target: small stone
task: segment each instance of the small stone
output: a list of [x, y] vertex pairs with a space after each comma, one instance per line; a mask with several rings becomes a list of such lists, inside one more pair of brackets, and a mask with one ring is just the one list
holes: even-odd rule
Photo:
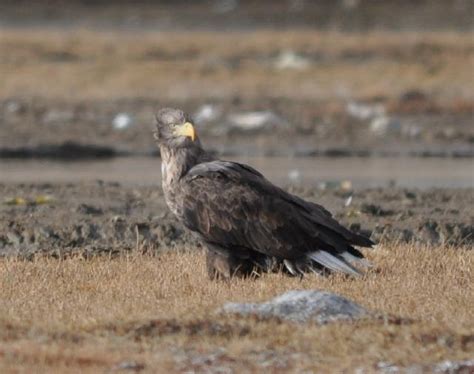
[[64, 110], [58, 110], [54, 109], [49, 111], [45, 114], [43, 118], [43, 122], [46, 124], [56, 124], [61, 125], [66, 123], [70, 123], [74, 118], [74, 114], [72, 111]]
[[386, 110], [383, 104], [369, 104], [353, 102], [350, 102], [346, 108], [347, 113], [351, 116], [357, 119], [362, 120], [374, 119], [376, 118], [385, 117]]
[[302, 182], [301, 181], [302, 177], [299, 169], [291, 169], [288, 173], [288, 178], [291, 182], [296, 183]]
[[370, 124], [370, 128], [371, 132], [378, 136], [383, 136], [389, 133], [399, 133], [401, 127], [399, 121], [393, 118], [384, 115], [373, 118]]
[[222, 113], [222, 109], [214, 105], [210, 104], [206, 104], [199, 107], [199, 108], [193, 115], [194, 122], [198, 125], [205, 124], [216, 121], [217, 120], [221, 117]]
[[145, 365], [141, 363], [134, 361], [124, 361], [113, 367], [113, 369], [111, 370], [118, 371], [126, 370], [135, 371], [140, 371], [145, 369]]
[[311, 60], [291, 50], [287, 50], [281, 52], [276, 58], [274, 62], [274, 66], [278, 69], [283, 70], [303, 70], [307, 68], [311, 65]]
[[112, 122], [113, 128], [117, 130], [124, 130], [128, 128], [133, 124], [133, 120], [131, 115], [127, 113], [118, 113], [114, 118]]
[[22, 238], [20, 234], [16, 232], [9, 232], [6, 234], [7, 240], [7, 241], [13, 245], [19, 246], [22, 241]]
[[230, 114], [227, 118], [228, 130], [233, 131], [249, 133], [258, 132], [264, 130], [268, 130], [278, 128], [285, 128], [289, 126], [288, 122], [271, 111], [263, 111], [259, 112], [249, 112], [234, 114]]
[[22, 107], [21, 103], [17, 101], [11, 100], [12, 101], [8, 101], [5, 105], [5, 111], [10, 114], [14, 114], [18, 113], [22, 111]]

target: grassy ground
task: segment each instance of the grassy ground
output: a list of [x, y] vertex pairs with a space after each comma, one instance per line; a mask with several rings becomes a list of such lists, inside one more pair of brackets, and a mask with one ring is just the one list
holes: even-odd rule
[[[472, 34], [447, 32], [395, 33], [386, 32], [354, 34], [303, 31], [289, 32], [260, 31], [254, 32], [210, 33], [203, 32], [183, 33], [163, 32], [111, 33], [95, 31], [65, 31], [61, 33], [43, 30], [29, 31], [3, 29], [0, 38], [0, 98], [14, 96], [35, 96], [78, 100], [102, 98], [145, 97], [168, 100], [203, 98], [248, 97], [290, 97], [294, 100], [351, 97], [397, 96], [408, 90], [418, 89], [448, 100], [472, 99], [474, 53]], [[287, 49], [308, 57], [313, 62], [305, 69], [279, 69], [274, 66], [278, 55]]]
[[[347, 279], [337, 276], [324, 277], [308, 276], [301, 280], [274, 274], [257, 279], [234, 280], [230, 282], [210, 282], [205, 275], [203, 254], [199, 252], [170, 252], [157, 257], [144, 254], [133, 254], [115, 258], [97, 257], [86, 260], [78, 257], [59, 260], [48, 257], [25, 261], [12, 258], [0, 260], [0, 372], [89, 372], [106, 371], [128, 363], [130, 367], [147, 372], [232, 369], [243, 372], [316, 370], [322, 372], [349, 370], [362, 367], [372, 372], [380, 361], [402, 365], [435, 363], [446, 359], [465, 359], [474, 357], [474, 310], [471, 303], [474, 290], [474, 252], [466, 248], [425, 248], [393, 245], [381, 247], [366, 254], [377, 265], [361, 279]], [[371, 309], [394, 317], [384, 320], [314, 326], [298, 326], [288, 323], [240, 319], [215, 314], [215, 310], [227, 301], [264, 301], [289, 289], [311, 289], [331, 290], [346, 296]]]

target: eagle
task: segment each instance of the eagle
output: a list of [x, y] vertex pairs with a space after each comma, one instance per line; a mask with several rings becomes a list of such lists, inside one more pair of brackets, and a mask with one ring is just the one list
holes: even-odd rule
[[362, 274], [361, 268], [369, 266], [363, 255], [355, 246], [371, 247], [375, 244], [369, 239], [345, 228], [334, 219], [329, 211], [322, 206], [289, 193], [273, 184], [255, 169], [245, 164], [218, 159], [203, 148], [191, 118], [180, 109], [163, 108], [156, 115], [156, 130], [154, 134], [159, 147], [162, 161], [162, 186], [167, 205], [176, 218], [207, 248], [206, 263], [210, 278], [229, 278], [233, 276], [247, 276], [280, 270], [290, 275], [299, 276], [309, 272], [321, 274], [337, 272], [355, 276]]

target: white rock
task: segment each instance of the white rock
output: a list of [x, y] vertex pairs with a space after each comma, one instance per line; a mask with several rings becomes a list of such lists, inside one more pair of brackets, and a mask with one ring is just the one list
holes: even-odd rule
[[367, 104], [352, 102], [347, 104], [346, 110], [349, 115], [360, 120], [366, 120], [378, 117], [385, 116], [385, 111], [386, 113], [385, 107], [381, 104]]
[[382, 136], [388, 133], [400, 133], [401, 130], [401, 126], [399, 121], [393, 118], [384, 115], [375, 118], [371, 121], [370, 125], [370, 129], [375, 135]]
[[291, 50], [283, 51], [275, 58], [274, 65], [277, 69], [287, 69], [302, 70], [308, 68], [311, 64], [310, 59], [304, 57], [298, 54]]
[[288, 176], [289, 180], [294, 183], [298, 183], [301, 182], [302, 177], [301, 173], [299, 169], [291, 169], [290, 171], [289, 169]]
[[389, 118], [385, 116], [381, 116], [381, 117], [374, 118], [370, 124], [370, 130], [374, 133], [381, 135], [385, 134], [387, 132], [389, 124]]
[[214, 105], [210, 104], [205, 104], [198, 108], [198, 110], [193, 114], [193, 118], [196, 124], [203, 124], [215, 121], [219, 119], [222, 115], [222, 109]]
[[129, 127], [133, 124], [133, 120], [131, 116], [127, 113], [118, 113], [114, 118], [112, 122], [113, 128], [117, 130], [123, 130], [128, 128]]
[[270, 111], [261, 111], [257, 112], [250, 112], [235, 114], [231, 114], [227, 117], [227, 121], [231, 129], [235, 129], [240, 130], [244, 132], [248, 132], [285, 126], [285, 127], [289, 125], [288, 122]]

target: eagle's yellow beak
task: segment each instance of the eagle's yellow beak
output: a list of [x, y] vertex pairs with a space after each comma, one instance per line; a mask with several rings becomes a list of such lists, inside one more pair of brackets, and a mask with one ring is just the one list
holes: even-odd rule
[[190, 122], [185, 122], [181, 127], [180, 125], [174, 133], [180, 136], [185, 136], [190, 137], [192, 141], [194, 141], [196, 137], [196, 133], [194, 127]]

